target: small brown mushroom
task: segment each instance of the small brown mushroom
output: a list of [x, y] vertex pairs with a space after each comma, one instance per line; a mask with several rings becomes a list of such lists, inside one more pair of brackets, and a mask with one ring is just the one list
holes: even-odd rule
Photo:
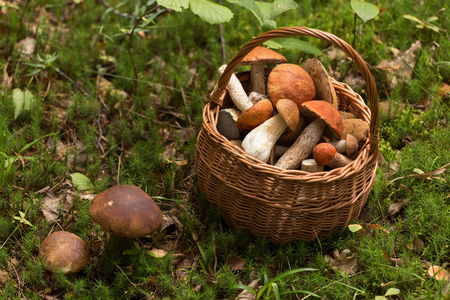
[[275, 107], [278, 99], [290, 99], [296, 103], [298, 107], [304, 102], [309, 101], [314, 99], [316, 92], [313, 80], [309, 74], [302, 68], [295, 64], [286, 63], [275, 66], [270, 73], [268, 79], [268, 93]]
[[358, 151], [358, 142], [354, 136], [351, 134], [349, 132], [344, 140], [332, 141], [329, 143], [332, 145], [336, 148], [337, 152], [341, 153], [346, 154], [347, 157], [352, 158]]
[[283, 169], [297, 169], [301, 164], [302, 160], [306, 159], [311, 153], [314, 147], [320, 139], [323, 133], [324, 133], [333, 140], [339, 139], [342, 135], [343, 126], [343, 122], [338, 110], [333, 107], [333, 105], [327, 102], [319, 100], [315, 100], [311, 101], [308, 101], [300, 105], [300, 114], [310, 120], [311, 122], [302, 132], [293, 144], [277, 162], [275, 165]]
[[336, 151], [335, 147], [329, 143], [320, 143], [314, 147], [313, 152], [313, 157], [317, 164], [324, 166], [328, 166], [332, 168], [337, 168], [342, 167], [354, 161], [350, 159]]
[[276, 64], [288, 62], [286, 58], [280, 54], [274, 51], [264, 47], [256, 47], [242, 59], [240, 65], [251, 65], [251, 76], [252, 90], [261, 94], [266, 94], [265, 81], [264, 76], [265, 70], [264, 66], [267, 64]]
[[55, 273], [59, 270], [66, 274], [79, 272], [88, 264], [89, 258], [89, 250], [86, 244], [78, 235], [64, 231], [57, 231], [47, 236], [44, 240], [39, 250], [39, 256], [45, 268], [51, 272]]
[[126, 244], [128, 239], [144, 237], [153, 234], [162, 224], [163, 220], [163, 216], [159, 208], [149, 195], [141, 189], [135, 186], [129, 185], [119, 185], [110, 188], [100, 193], [94, 198], [89, 210], [90, 217], [106, 231], [110, 233], [110, 237], [115, 245], [120, 246], [120, 243]]
[[316, 94], [315, 99], [319, 100], [323, 100], [332, 104], [337, 109], [338, 107], [337, 98], [335, 90], [330, 78], [326, 70], [318, 59], [312, 58], [306, 60], [302, 63], [302, 67], [311, 77], [315, 85], [316, 90]]
[[280, 99], [277, 104], [278, 113], [248, 133], [242, 143], [243, 149], [250, 155], [264, 162], [267, 162], [271, 154], [273, 147], [278, 139], [288, 126], [292, 129], [296, 130], [299, 120], [299, 111], [297, 105], [292, 101], [288, 99]]

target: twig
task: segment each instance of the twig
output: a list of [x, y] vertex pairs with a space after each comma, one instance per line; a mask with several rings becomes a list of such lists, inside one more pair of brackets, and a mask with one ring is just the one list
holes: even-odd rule
[[56, 72], [67, 80], [71, 82], [79, 91], [83, 93], [84, 96], [89, 97], [90, 95], [77, 83], [67, 75], [58, 68], [57, 67], [53, 67]]
[[[227, 61], [226, 50], [225, 38], [224, 37], [223, 24], [219, 24], [220, 34], [220, 38], [222, 49], [222, 53], [223, 61], [224, 65]], [[221, 0], [217, 0], [218, 4], [222, 4], [222, 2]]]

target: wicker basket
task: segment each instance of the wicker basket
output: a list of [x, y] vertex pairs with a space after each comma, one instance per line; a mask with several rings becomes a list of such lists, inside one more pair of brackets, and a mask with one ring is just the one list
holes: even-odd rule
[[[276, 244], [282, 244], [296, 240], [308, 241], [329, 235], [336, 227], [348, 225], [350, 221], [357, 219], [372, 187], [374, 182], [379, 151], [378, 144], [378, 103], [376, 85], [368, 68], [360, 56], [349, 44], [332, 34], [318, 30], [301, 27], [287, 27], [273, 30], [265, 33], [248, 42], [231, 60], [215, 86], [203, 111], [203, 124], [197, 140], [197, 149], [195, 157], [199, 186], [209, 202], [217, 206], [221, 211], [222, 217], [230, 227], [248, 229], [252, 234], [265, 237]], [[270, 39], [289, 36], [305, 36], [314, 37], [330, 43], [345, 51], [353, 60], [365, 80], [370, 108], [366, 106], [362, 98], [347, 85], [333, 80], [333, 84], [337, 93], [339, 109], [353, 113], [370, 124], [369, 137], [361, 149], [357, 158], [349, 165], [326, 172], [312, 173], [296, 170], [284, 170], [257, 160], [231, 144], [216, 129], [218, 112], [224, 105], [227, 83], [240, 62], [252, 49]]]

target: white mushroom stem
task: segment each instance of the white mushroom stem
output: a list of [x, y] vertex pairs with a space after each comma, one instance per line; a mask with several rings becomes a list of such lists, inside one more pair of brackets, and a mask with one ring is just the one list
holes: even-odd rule
[[293, 144], [277, 162], [275, 165], [283, 169], [296, 169], [300, 166], [302, 161], [308, 157], [311, 153], [314, 147], [318, 142], [326, 126], [325, 122], [319, 118], [317, 118], [307, 126], [302, 132]]
[[278, 139], [287, 127], [286, 123], [279, 113], [266, 121], [251, 131], [247, 135], [244, 139], [242, 143], [242, 148], [250, 155], [264, 162], [267, 162], [270, 156], [273, 147]]
[[308, 172], [313, 173], [324, 171], [324, 166], [318, 165], [316, 161], [313, 159], [306, 159], [302, 161], [301, 166], [301, 170]]
[[[241, 83], [234, 73], [232, 75], [227, 86], [227, 88], [231, 98], [237, 108], [242, 112], [248, 110], [251, 106], [252, 108], [253, 104], [249, 99], [244, 89], [243, 88]], [[220, 75], [222, 75], [227, 65], [222, 65], [218, 70]]]

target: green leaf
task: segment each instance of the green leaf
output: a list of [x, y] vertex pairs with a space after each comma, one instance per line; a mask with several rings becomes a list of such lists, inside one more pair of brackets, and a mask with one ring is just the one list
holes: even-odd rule
[[246, 285], [240, 284], [235, 284], [231, 286], [231, 289], [241, 289], [246, 290], [255, 295], [256, 295], [256, 291], [252, 288]]
[[71, 176], [73, 185], [79, 190], [89, 190], [91, 191], [94, 187], [93, 183], [91, 182], [89, 178], [84, 175], [80, 173], [74, 173], [69, 175]]
[[390, 288], [385, 294], [384, 296], [400, 295], [398, 294], [400, 294], [400, 290], [396, 288]]
[[278, 43], [284, 47], [282, 48], [291, 49], [296, 49], [306, 53], [317, 55], [321, 55], [322, 54], [321, 50], [316, 47], [308, 42], [299, 40], [295, 38], [280, 38], [282, 39], [277, 39], [277, 43]]
[[271, 19], [271, 15], [272, 3], [267, 2], [255, 1], [251, 1], [253, 2], [258, 6], [262, 14], [262, 19], [265, 20], [269, 20]]
[[367, 2], [363, 2], [359, 0], [351, 0], [351, 6], [352, 8], [358, 16], [362, 19], [364, 23], [371, 19], [375, 18], [379, 13], [379, 8], [375, 5]]
[[276, 21], [272, 20], [264, 20], [262, 26], [263, 31], [267, 31], [275, 29], [277, 26]]
[[229, 3], [235, 4], [245, 8], [252, 12], [258, 21], [261, 27], [263, 24], [263, 20], [267, 18], [266, 17], [261, 10], [259, 3], [264, 3], [251, 0], [228, 0]]
[[176, 11], [181, 12], [183, 8], [186, 9], [189, 7], [189, 0], [159, 0], [157, 1], [159, 5], [173, 10]]
[[352, 224], [348, 225], [348, 227], [351, 232], [356, 232], [362, 229], [363, 227], [359, 224]]
[[222, 5], [217, 4], [207, 0], [190, 0], [190, 6], [193, 13], [199, 16], [202, 20], [207, 22], [211, 24], [216, 24], [229, 22], [233, 18], [233, 14], [230, 9]]
[[289, 10], [298, 8], [298, 4], [295, 2], [291, 0], [276, 0], [272, 3], [271, 8], [271, 15], [270, 13], [271, 18], [269, 19], [273, 19], [277, 16]]
[[283, 46], [282, 45], [278, 43], [273, 40], [269, 40], [265, 42], [262, 44], [271, 49], [273, 49], [278, 50], [283, 48]]
[[377, 296], [376, 295], [375, 300], [387, 300], [387, 298], [383, 296]]
[[32, 94], [27, 88], [24, 92], [20, 89], [17, 88], [13, 90], [12, 98], [13, 96], [14, 114], [14, 119], [16, 119], [21, 113], [25, 111], [29, 111], [31, 109], [34, 99]]

